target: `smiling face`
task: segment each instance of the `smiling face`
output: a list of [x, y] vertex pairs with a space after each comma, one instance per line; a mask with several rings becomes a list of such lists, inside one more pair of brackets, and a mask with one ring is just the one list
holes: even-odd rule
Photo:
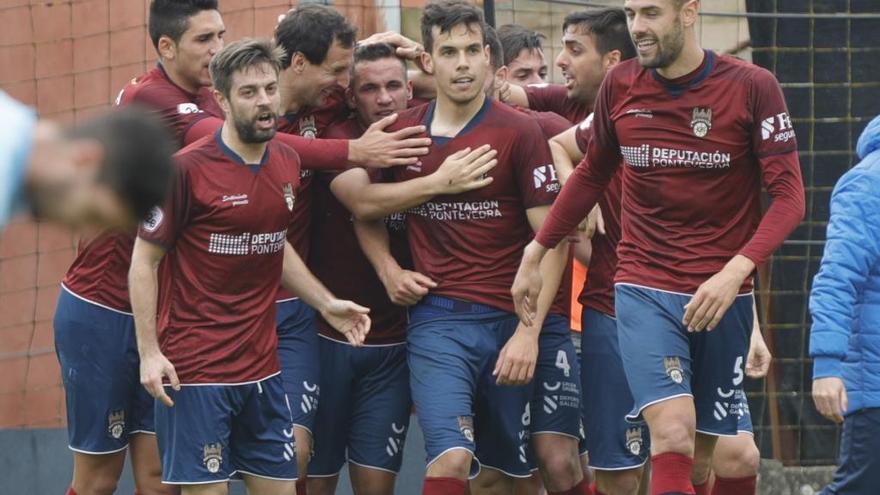
[[423, 62], [427, 70], [434, 75], [438, 93], [443, 95], [451, 101], [458, 104], [468, 104], [481, 95], [490, 70], [489, 52], [488, 47], [484, 45], [482, 32], [479, 23], [454, 25], [448, 32], [442, 32], [438, 26], [432, 27], [433, 41], [432, 53], [423, 55]]
[[651, 68], [661, 68], [670, 67], [679, 57], [685, 44], [683, 10], [693, 8], [694, 1], [688, 1], [679, 6], [679, 0], [626, 0], [625, 7], [629, 29], [641, 66]]
[[346, 89], [350, 81], [350, 68], [352, 63], [353, 47], [343, 47], [339, 41], [334, 39], [323, 62], [319, 64], [311, 64], [301, 52], [293, 55], [291, 67], [297, 71], [296, 78], [297, 91], [301, 94], [297, 99], [312, 107], [320, 106], [325, 100], [327, 96], [333, 93], [338, 85]]
[[395, 57], [391, 57], [370, 61], [360, 62], [355, 65], [349, 95], [349, 102], [356, 111], [361, 124], [369, 125], [389, 115], [405, 110], [408, 102], [412, 96], [412, 84], [406, 80], [405, 68], [400, 60]]

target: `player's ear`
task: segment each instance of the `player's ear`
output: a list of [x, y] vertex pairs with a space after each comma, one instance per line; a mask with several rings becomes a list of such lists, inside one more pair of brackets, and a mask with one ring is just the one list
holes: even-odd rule
[[356, 103], [354, 97], [354, 93], [352, 89], [353, 84], [349, 84], [345, 89], [345, 99], [349, 109], [354, 110], [356, 109]]
[[302, 52], [296, 51], [291, 58], [291, 67], [295, 73], [300, 74], [305, 70], [306, 65], [308, 61], [307, 60]]
[[413, 83], [410, 79], [406, 81], [407, 95], [407, 101], [411, 100], [413, 97]]
[[700, 1], [698, 0], [690, 0], [683, 5], [680, 14], [684, 27], [692, 27], [697, 21], [699, 15]]
[[615, 49], [610, 51], [604, 55], [603, 60], [604, 68], [606, 71], [613, 67], [621, 61], [621, 52]]
[[220, 91], [214, 88], [213, 94], [218, 104], [225, 113], [230, 113], [231, 111], [228, 100], [224, 94]]
[[495, 73], [495, 77], [497, 85], [498, 84], [503, 81], [507, 80], [509, 73], [509, 69], [506, 65], [502, 65]]
[[434, 71], [432, 59], [431, 55], [428, 52], [424, 51], [420, 53], [421, 61], [421, 65], [425, 73], [430, 74], [428, 75], [433, 75]]
[[176, 44], [169, 36], [161, 35], [158, 41], [157, 51], [161, 59], [172, 60], [176, 57]]

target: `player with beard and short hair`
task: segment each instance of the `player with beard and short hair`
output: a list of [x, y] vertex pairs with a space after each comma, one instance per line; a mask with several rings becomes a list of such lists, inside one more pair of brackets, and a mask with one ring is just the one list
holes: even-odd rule
[[[409, 356], [411, 391], [425, 437], [429, 461], [423, 492], [427, 494], [464, 493], [470, 468], [480, 465], [486, 468], [471, 487], [476, 493], [511, 492], [511, 476], [528, 476], [529, 467], [526, 455], [532, 378], [538, 357], [538, 337], [541, 332], [557, 333], [568, 342], [567, 318], [556, 315], [566, 311], [553, 303], [557, 290], [549, 288], [542, 300], [542, 318], [532, 326], [516, 325], [505, 283], [512, 280], [511, 257], [515, 258], [531, 235], [529, 225], [540, 225], [542, 214], [555, 197], [556, 183], [548, 164], [546, 141], [538, 125], [526, 115], [486, 98], [486, 78], [491, 76], [484, 24], [479, 10], [463, 1], [427, 4], [422, 20], [422, 34], [426, 50], [422, 56], [423, 66], [434, 76], [438, 90], [437, 101], [403, 112], [396, 126], [424, 123], [433, 142], [431, 152], [422, 159], [421, 167], [394, 168], [394, 179], [402, 184], [432, 174], [444, 160], [459, 152], [487, 144], [498, 151], [498, 165], [488, 173], [493, 182], [482, 189], [454, 195], [441, 195], [406, 210], [408, 235], [416, 269], [438, 284], [411, 309], [407, 340]], [[569, 459], [570, 468], [553, 480], [558, 485], [569, 483], [559, 493], [583, 493], [587, 489], [581, 474], [575, 443]], [[566, 262], [563, 252], [544, 268], [549, 276], [559, 277]], [[559, 391], [559, 399], [577, 405], [579, 393], [576, 384]]]
[[523, 86], [531, 84], [539, 84], [546, 81], [548, 70], [542, 45], [543, 34], [529, 29], [519, 24], [506, 24], [497, 28], [497, 35], [503, 48], [503, 57], [502, 64], [508, 68], [507, 79], [513, 84]]
[[[622, 167], [621, 234], [615, 283], [615, 305], [620, 352], [635, 404], [629, 417], [646, 419], [651, 435], [652, 493], [708, 493], [709, 463], [718, 435], [735, 435], [743, 410], [742, 378], [753, 315], [752, 272], [771, 255], [804, 216], [804, 195], [793, 131], [779, 84], [767, 70], [701, 49], [694, 31], [700, 2], [669, 0], [626, 0], [625, 7], [630, 31], [639, 59], [622, 62], [609, 72], [600, 90], [584, 159], [572, 174], [536, 239], [527, 247], [512, 290], [520, 317], [528, 323], [541, 282], [536, 268], [546, 250], [567, 235], [600, 198], [604, 189]], [[755, 493], [755, 476], [738, 479], [719, 478], [711, 491], [717, 495]], [[761, 180], [774, 200], [762, 218]]]
[[162, 401], [156, 405], [156, 426], [163, 466], [163, 482], [182, 485], [182, 493], [226, 494], [228, 478], [236, 472], [243, 477], [251, 494], [293, 493], [297, 470], [291, 413], [279, 374], [273, 295], [280, 282], [297, 292], [355, 344], [361, 344], [370, 326], [366, 308], [334, 298], [307, 269], [285, 238], [292, 225], [296, 190], [299, 180], [299, 158], [293, 150], [273, 139], [280, 100], [277, 81], [283, 51], [269, 41], [245, 39], [228, 45], [211, 60], [211, 72], [216, 96], [226, 116], [226, 123], [216, 134], [197, 141], [178, 153], [178, 176], [170, 199], [141, 226], [133, 253], [130, 282], [141, 361], [141, 379], [149, 393]]
[[[126, 444], [131, 447], [135, 484], [142, 493], [170, 493], [177, 490], [161, 484], [160, 462], [154, 434], [153, 401], [139, 385], [137, 356], [134, 344], [134, 326], [128, 292], [127, 275], [135, 233], [129, 232], [104, 232], [80, 240], [77, 254], [63, 281], [54, 320], [58, 351], [65, 377], [80, 376], [78, 380], [66, 379], [66, 391], [70, 447], [74, 452], [74, 475], [70, 493], [113, 493], [124, 466]], [[150, 4], [149, 33], [160, 60], [156, 67], [127, 84], [115, 101], [120, 107], [134, 104], [144, 106], [161, 118], [179, 147], [192, 126], [208, 117], [223, 115], [208, 87], [211, 83], [208, 65], [213, 55], [222, 48], [225, 29], [215, 0], [153, 0]], [[67, 337], [74, 332], [83, 339], [83, 321], [94, 331], [106, 331], [109, 337], [98, 339], [108, 351], [101, 354], [107, 361], [97, 369], [90, 356], [75, 364], [78, 346]], [[104, 378], [97, 373], [108, 369]]]
[[604, 8], [574, 12], [566, 16], [563, 23], [563, 48], [556, 59], [556, 64], [562, 71], [566, 84], [544, 84], [530, 85], [523, 89], [512, 85], [503, 93], [505, 101], [535, 110], [556, 112], [566, 118], [573, 124], [579, 123], [590, 113], [604, 75], [610, 67], [622, 60], [635, 56], [634, 49], [626, 29], [626, 17], [620, 8]]

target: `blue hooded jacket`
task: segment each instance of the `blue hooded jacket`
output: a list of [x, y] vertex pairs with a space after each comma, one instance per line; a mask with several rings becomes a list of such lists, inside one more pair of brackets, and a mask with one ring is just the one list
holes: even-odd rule
[[813, 322], [810, 338], [810, 354], [814, 359], [814, 379], [825, 377], [842, 377], [847, 390], [848, 400], [848, 413], [871, 407], [880, 407], [880, 115], [870, 122], [858, 140], [856, 152], [861, 162], [842, 176], [832, 192], [830, 218], [827, 230], [827, 240], [819, 271], [814, 279], [809, 304]]

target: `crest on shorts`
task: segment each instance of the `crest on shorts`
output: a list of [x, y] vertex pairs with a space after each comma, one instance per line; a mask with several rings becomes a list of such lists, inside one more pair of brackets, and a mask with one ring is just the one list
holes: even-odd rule
[[206, 444], [203, 449], [203, 462], [207, 469], [211, 473], [217, 473], [220, 469], [222, 461], [222, 446], [220, 443]]
[[470, 442], [474, 442], [474, 438], [473, 419], [471, 416], [459, 416], [458, 421], [459, 427], [464, 437]]
[[667, 374], [674, 383], [678, 384], [682, 384], [684, 376], [679, 357], [675, 356], [671, 357], [664, 357], [664, 366]]
[[628, 428], [626, 432], [626, 444], [627, 448], [631, 454], [637, 456], [641, 454], [642, 446], [642, 428], [637, 426], [637, 427]]
[[299, 123], [300, 135], [307, 138], [313, 139], [317, 137], [317, 129], [314, 116], [307, 116], [299, 119]]
[[125, 415], [124, 410], [117, 410], [115, 411], [110, 411], [108, 415], [108, 433], [115, 439], [120, 439], [125, 429]]
[[712, 110], [709, 108], [697, 108], [693, 108], [691, 125], [694, 135], [701, 138], [705, 137], [712, 126], [711, 117], [712, 119]]
[[295, 201], [295, 196], [293, 190], [292, 183], [286, 183], [282, 186], [285, 202], [289, 211], [292, 211]]

